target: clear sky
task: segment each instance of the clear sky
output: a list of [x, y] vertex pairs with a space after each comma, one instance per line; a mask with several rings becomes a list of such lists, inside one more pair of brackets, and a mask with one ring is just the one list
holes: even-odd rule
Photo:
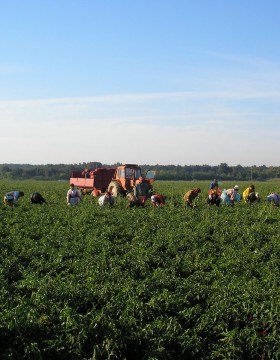
[[280, 165], [280, 0], [143, 0], [139, 1], [127, 0], [0, 0], [0, 138], [0, 163], [65, 164], [95, 161], [110, 164], [118, 162], [143, 164], [218, 165], [224, 161], [229, 165]]

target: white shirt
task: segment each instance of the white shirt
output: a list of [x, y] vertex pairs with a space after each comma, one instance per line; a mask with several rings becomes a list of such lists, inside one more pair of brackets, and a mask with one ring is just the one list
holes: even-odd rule
[[99, 197], [98, 202], [100, 206], [102, 206], [106, 204], [108, 204], [113, 205], [114, 203], [114, 199], [111, 195], [111, 197], [106, 197], [106, 195], [101, 195], [103, 196]]

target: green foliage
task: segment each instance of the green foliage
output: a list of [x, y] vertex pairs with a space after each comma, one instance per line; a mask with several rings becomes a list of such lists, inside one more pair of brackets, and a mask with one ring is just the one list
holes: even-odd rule
[[[280, 168], [275, 166], [243, 166], [239, 165], [235, 166], [230, 166], [225, 163], [216, 166], [202, 165], [187, 165], [183, 166], [179, 165], [140, 165], [144, 174], [149, 170], [156, 170], [156, 176], [158, 180], [165, 180], [202, 181], [217, 178], [224, 181], [228, 180], [245, 181], [252, 179], [259, 181], [263, 181], [271, 179], [280, 178]], [[20, 164], [0, 164], [0, 178], [5, 179], [22, 180], [26, 179], [41, 180], [65, 180], [70, 178], [73, 171], [77, 170], [81, 171], [86, 168], [90, 169], [94, 169], [102, 167], [107, 168], [114, 168], [122, 164], [118, 163], [109, 165], [98, 162], [93, 162], [85, 163], [75, 164], [52, 164], [42, 165]]]
[[[145, 208], [127, 208], [125, 198], [118, 198], [114, 208], [99, 208], [96, 198], [86, 195], [79, 207], [66, 206], [66, 193], [68, 186], [67, 182], [1, 181], [2, 193], [12, 190], [23, 190], [25, 194], [14, 208], [0, 206], [1, 219], [0, 228], [0, 347], [1, 359], [227, 359], [276, 359], [280, 357], [279, 342], [280, 253], [279, 234], [280, 224], [279, 209], [262, 202], [251, 207], [239, 202], [233, 207], [210, 208], [205, 204], [209, 182], [155, 182], [154, 189], [166, 196], [167, 202], [164, 208], [153, 208], [149, 202]], [[194, 209], [186, 208], [182, 200], [185, 191], [198, 186], [203, 190]], [[263, 198], [272, 191], [280, 191], [279, 183], [254, 183]], [[47, 205], [30, 205], [29, 194], [38, 190], [48, 201]], [[245, 189], [249, 183], [239, 183], [240, 188]], [[225, 189], [234, 184], [224, 183]]]

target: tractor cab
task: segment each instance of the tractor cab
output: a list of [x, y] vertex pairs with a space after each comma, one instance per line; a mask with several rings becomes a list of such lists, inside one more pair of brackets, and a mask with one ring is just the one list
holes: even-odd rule
[[119, 166], [116, 170], [115, 175], [115, 179], [121, 180], [124, 179], [128, 179], [134, 181], [138, 179], [141, 175], [141, 168], [136, 165], [122, 165], [124, 166]]

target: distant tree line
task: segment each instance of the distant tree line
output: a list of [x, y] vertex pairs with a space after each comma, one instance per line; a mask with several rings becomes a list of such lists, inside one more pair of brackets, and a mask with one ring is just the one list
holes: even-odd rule
[[[215, 178], [222, 180], [233, 180], [248, 181], [252, 180], [259, 181], [263, 181], [275, 178], [280, 178], [280, 167], [270, 166], [268, 167], [264, 165], [260, 166], [250, 166], [252, 167], [238, 165], [236, 166], [230, 166], [226, 163], [222, 163], [216, 166], [204, 165], [183, 165], [140, 165], [144, 172], [151, 170], [157, 170], [156, 180], [184, 180], [188, 181], [195, 180], [211, 180]], [[71, 176], [72, 171], [77, 170], [82, 170], [86, 168], [93, 170], [102, 167], [116, 167], [122, 164], [120, 163], [110, 165], [97, 162], [88, 162], [90, 163], [68, 164], [52, 164], [42, 165], [20, 164], [0, 164], [0, 178], [5, 179], [22, 180], [26, 179], [43, 180], [68, 180]]]

